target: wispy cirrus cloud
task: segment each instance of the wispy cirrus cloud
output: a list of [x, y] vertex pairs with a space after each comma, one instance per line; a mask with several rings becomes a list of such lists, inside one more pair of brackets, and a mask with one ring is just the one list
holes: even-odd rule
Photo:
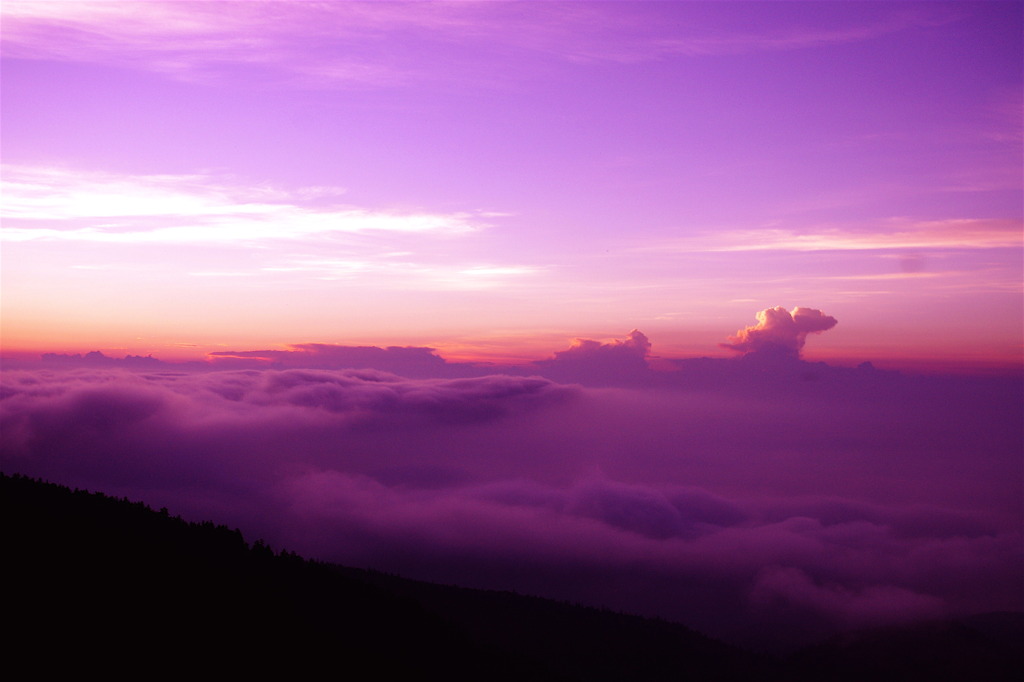
[[817, 26], [805, 23], [767, 32], [739, 31], [720, 32], [710, 35], [697, 35], [671, 40], [662, 41], [660, 45], [666, 52], [696, 55], [734, 54], [767, 51], [792, 50], [859, 42], [896, 32], [914, 26], [946, 23], [953, 18], [947, 13], [924, 13], [916, 11], [902, 11], [890, 14], [882, 14], [871, 20], [843, 26]]
[[1019, 248], [1024, 246], [1024, 227], [1018, 219], [957, 218], [938, 220], [916, 220], [901, 218], [893, 218], [874, 226], [854, 229], [831, 227], [802, 231], [780, 228], [743, 229], [715, 231], [643, 247], [638, 250], [730, 252], [757, 251], [859, 251], [905, 249], [970, 249]]
[[637, 63], [681, 57], [700, 57], [802, 49], [864, 41], [912, 27], [950, 21], [949, 12], [933, 7], [878, 12], [870, 18], [853, 17], [843, 25], [820, 25], [804, 16], [768, 31], [750, 29], [745, 12], [710, 15], [695, 4], [487, 3], [451, 2], [412, 3], [160, 2], [19, 2], [4, 2], [3, 53], [12, 57], [116, 64], [158, 72], [178, 80], [219, 82], [227, 68], [243, 66], [301, 87], [403, 85], [428, 77], [450, 77], [452, 63], [441, 69], [433, 68], [423, 51], [379, 50], [382, 39], [400, 36], [416, 41], [490, 49], [495, 45], [571, 62]]
[[[233, 176], [202, 174], [131, 175], [38, 167], [4, 166], [1, 241], [10, 248], [33, 249], [51, 262], [55, 255], [87, 245], [141, 249], [128, 261], [108, 257], [102, 262], [77, 262], [70, 268], [126, 274], [139, 268], [128, 263], [149, 262], [157, 248], [178, 248], [172, 264], [184, 275], [209, 279], [247, 278], [266, 283], [289, 281], [360, 281], [384, 290], [477, 291], [503, 286], [539, 274], [544, 268], [477, 253], [467, 238], [486, 230], [500, 213], [484, 211], [448, 212], [374, 209], [338, 203], [346, 189], [329, 185], [289, 188], [246, 183]], [[163, 258], [151, 267], [168, 267]]]
[[106, 173], [87, 173], [45, 168], [4, 167], [3, 241], [70, 241], [133, 244], [169, 244], [250, 243], [272, 240], [303, 239], [343, 233], [409, 233], [449, 235], [471, 232], [485, 227], [482, 214], [384, 211], [322, 202], [324, 196], [342, 194], [342, 188], [310, 187], [292, 191], [234, 183], [230, 179], [203, 175], [121, 175]]
[[410, 254], [388, 254], [384, 253], [362, 258], [349, 258], [327, 259], [302, 257], [292, 259], [283, 264], [265, 267], [261, 270], [270, 273], [300, 273], [308, 277], [328, 281], [339, 280], [372, 279], [377, 285], [385, 288], [414, 286], [431, 290], [480, 290], [509, 285], [512, 281], [542, 273], [544, 269], [538, 266], [481, 264], [465, 263], [445, 264], [425, 261]]
[[[16, 2], [4, 3], [3, 50], [7, 57], [114, 64], [160, 73], [177, 80], [220, 83], [228, 70], [241, 66], [265, 77], [289, 73], [297, 85], [387, 83], [405, 79], [403, 68], [385, 61], [351, 54], [353, 46], [372, 39], [385, 23], [396, 24], [399, 18], [365, 3], [183, 2]], [[327, 36], [335, 48], [324, 50]]]

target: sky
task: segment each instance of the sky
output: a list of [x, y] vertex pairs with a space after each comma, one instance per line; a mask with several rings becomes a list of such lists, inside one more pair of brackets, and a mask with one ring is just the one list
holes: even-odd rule
[[430, 346], [452, 359], [530, 362], [576, 338], [612, 339], [640, 328], [663, 357], [724, 356], [718, 343], [766, 308], [802, 306], [823, 310], [842, 322], [810, 350], [817, 359], [900, 368], [1019, 367], [1022, 353], [1021, 6], [997, 2], [455, 2], [12, 2], [2, 6], [3, 349], [6, 353], [87, 352], [198, 360], [213, 351], [286, 348], [303, 343]]
[[2, 6], [2, 373], [0, 377], [0, 468], [145, 502], [193, 520], [214, 520], [304, 556], [440, 582], [532, 594], [675, 620], [713, 636], [762, 650], [785, 651], [838, 632], [995, 611], [1024, 611], [1024, 386], [1022, 379], [1022, 4], [992, 2], [480, 2], [5, 2]]

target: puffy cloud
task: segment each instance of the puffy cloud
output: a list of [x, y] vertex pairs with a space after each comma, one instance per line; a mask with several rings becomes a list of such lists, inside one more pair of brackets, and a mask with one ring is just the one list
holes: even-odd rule
[[622, 340], [615, 340], [605, 343], [594, 340], [577, 338], [568, 349], [554, 353], [554, 358], [533, 363], [543, 375], [559, 380], [598, 384], [613, 384], [641, 380], [649, 371], [646, 359], [651, 349], [651, 344], [647, 336], [635, 328]]
[[757, 312], [758, 324], [738, 331], [736, 335], [729, 337], [730, 343], [721, 345], [725, 348], [743, 352], [759, 352], [787, 356], [797, 357], [804, 345], [809, 334], [827, 331], [837, 324], [836, 319], [823, 313], [818, 309], [797, 307], [791, 313], [784, 307], [778, 306]]
[[651, 345], [648, 337], [638, 330], [634, 329], [622, 340], [615, 340], [605, 343], [589, 339], [575, 339], [570, 348], [564, 351], [555, 352], [555, 361], [566, 362], [583, 361], [595, 358], [622, 360], [644, 360], [650, 351]]

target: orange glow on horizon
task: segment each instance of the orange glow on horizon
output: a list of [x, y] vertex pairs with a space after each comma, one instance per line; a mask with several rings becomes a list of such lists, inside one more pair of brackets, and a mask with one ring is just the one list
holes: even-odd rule
[[[852, 367], [868, 362], [880, 369], [921, 373], [1000, 374], [1024, 372], [1024, 350], [1011, 347], [993, 348], [987, 353], [963, 344], [944, 347], [919, 348], [910, 353], [904, 349], [887, 346], [867, 347], [837, 347], [819, 343], [806, 349], [802, 356], [805, 361]], [[150, 356], [169, 363], [210, 362], [212, 352], [236, 351], [241, 353], [261, 350], [288, 351], [301, 344], [263, 343], [163, 343], [140, 340], [135, 343], [108, 343], [98, 339], [94, 341], [6, 344], [1, 353], [3, 358], [24, 363], [38, 362], [45, 353], [75, 355], [98, 351], [111, 358], [119, 359], [129, 356]], [[535, 338], [517, 336], [503, 342], [495, 339], [479, 340], [464, 339], [447, 343], [414, 342], [410, 343], [353, 341], [348, 343], [317, 342], [325, 345], [386, 347], [391, 346], [428, 347], [449, 363], [467, 363], [499, 366], [520, 366], [551, 358], [555, 353], [570, 348], [574, 337], [543, 332]], [[731, 358], [740, 354], [716, 346], [708, 348], [685, 347], [660, 348], [654, 338], [654, 348], [647, 362], [653, 370], [669, 370], [673, 361], [700, 357]]]

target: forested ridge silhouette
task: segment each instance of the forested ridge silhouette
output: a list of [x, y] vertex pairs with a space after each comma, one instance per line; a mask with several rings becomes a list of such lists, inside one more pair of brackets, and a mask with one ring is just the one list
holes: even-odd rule
[[114, 678], [162, 672], [333, 674], [355, 678], [518, 680], [693, 680], [1015, 679], [1022, 665], [1015, 638], [1021, 631], [1021, 614], [1007, 614], [837, 639], [801, 652], [785, 661], [743, 651], [677, 624], [510, 593], [443, 586], [308, 560], [285, 550], [275, 551], [260, 540], [248, 544], [240, 531], [210, 522], [192, 523], [137, 502], [0, 472], [5, 574], [3, 610], [8, 632], [8, 663], [25, 660], [39, 673], [99, 670]]

